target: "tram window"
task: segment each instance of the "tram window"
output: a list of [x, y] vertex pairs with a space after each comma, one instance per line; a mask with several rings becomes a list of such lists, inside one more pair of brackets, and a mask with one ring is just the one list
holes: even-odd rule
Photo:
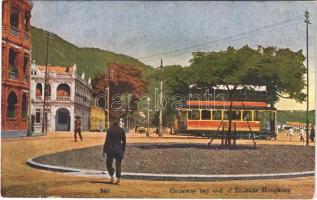
[[192, 111], [188, 111], [188, 119], [191, 120], [200, 120], [200, 111], [198, 110], [190, 110]]
[[259, 111], [255, 111], [254, 114], [254, 121], [260, 121], [262, 117], [262, 113]]
[[202, 117], [201, 115], [202, 120], [210, 120], [211, 118], [211, 111], [209, 110], [202, 110]]
[[224, 120], [228, 120], [229, 118], [229, 111], [224, 111]]
[[212, 119], [215, 120], [221, 120], [222, 118], [222, 111], [220, 110], [214, 110], [212, 113]]
[[[232, 110], [231, 113], [232, 113], [231, 117], [232, 115], [232, 120], [241, 120], [241, 111], [236, 110]], [[225, 111], [224, 114], [224, 120], [229, 120], [229, 111]]]
[[252, 112], [250, 111], [243, 111], [243, 121], [251, 121], [252, 119]]
[[241, 120], [241, 111], [233, 111], [233, 115], [232, 119], [235, 120]]

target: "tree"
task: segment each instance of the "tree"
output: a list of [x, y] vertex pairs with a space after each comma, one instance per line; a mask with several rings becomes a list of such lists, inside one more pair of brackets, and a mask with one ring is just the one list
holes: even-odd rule
[[[305, 59], [301, 51], [294, 52], [287, 48], [285, 49], [278, 49], [274, 47], [266, 47], [268, 48], [259, 47], [259, 49], [262, 53], [256, 64], [256, 68], [257, 74], [255, 74], [255, 77], [260, 77], [262, 81], [258, 80], [259, 84], [265, 85], [267, 87], [267, 91], [269, 99], [269, 102], [273, 108], [274, 104], [279, 101], [280, 98], [286, 98], [293, 99], [298, 102], [302, 102], [306, 99], [306, 94], [302, 90], [306, 87], [305, 81], [305, 77], [306, 69], [303, 63]], [[252, 82], [256, 82], [255, 80]]]
[[[190, 65], [192, 77], [191, 81], [197, 85], [209, 88], [216, 85], [224, 85], [228, 91], [228, 100], [231, 102], [228, 110], [229, 120], [228, 131], [225, 140], [225, 145], [231, 145], [231, 140], [232, 136], [231, 132], [232, 126], [232, 106], [233, 98], [237, 91], [238, 86], [244, 86], [248, 85], [259, 86], [267, 86], [268, 102], [273, 106], [280, 98], [284, 98], [286, 96], [300, 102], [305, 99], [305, 94], [301, 91], [305, 88], [304, 78], [305, 68], [303, 64], [304, 58], [301, 51], [294, 52], [289, 49], [277, 49], [274, 47], [270, 47], [264, 48], [260, 46], [254, 50], [247, 46], [243, 46], [241, 49], [235, 49], [229, 46], [225, 51], [213, 52], [201, 52], [193, 53], [193, 57], [190, 61], [191, 65]], [[235, 145], [235, 134], [233, 144]]]
[[[110, 106], [115, 100], [119, 104], [125, 105], [129, 104], [129, 107], [132, 111], [137, 109], [137, 103], [142, 95], [146, 93], [147, 89], [146, 88], [146, 82], [143, 77], [143, 69], [140, 67], [128, 65], [120, 64], [108, 64], [108, 68], [110, 68], [113, 73], [111, 78], [109, 82], [110, 88]], [[93, 91], [93, 96], [96, 96], [100, 94], [104, 93], [108, 83], [105, 79], [105, 74], [101, 74], [92, 81]], [[128, 112], [127, 106], [124, 106], [121, 110], [111, 111], [110, 113], [112, 118], [118, 119], [127, 116]]]
[[[166, 105], [166, 109], [164, 109], [163, 116], [164, 122], [164, 126], [170, 127], [174, 129], [175, 125], [174, 122], [178, 112], [177, 108], [181, 106], [180, 104], [184, 103], [184, 101], [186, 97], [190, 91], [189, 84], [190, 75], [187, 67], [182, 67], [178, 65], [173, 65], [169, 66], [164, 66], [160, 72], [160, 76], [164, 83], [164, 90], [163, 88], [164, 96], [167, 100]], [[159, 120], [159, 114], [155, 113], [153, 117], [153, 124], [158, 124]], [[176, 101], [179, 101], [179, 104], [176, 104]]]

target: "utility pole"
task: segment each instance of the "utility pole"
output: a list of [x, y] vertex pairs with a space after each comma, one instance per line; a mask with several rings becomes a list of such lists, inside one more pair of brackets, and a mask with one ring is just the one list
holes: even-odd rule
[[46, 133], [47, 131], [47, 119], [46, 102], [46, 96], [47, 84], [47, 80], [48, 72], [47, 74], [48, 62], [48, 57], [49, 43], [50, 33], [47, 31], [44, 32], [47, 41], [46, 56], [46, 64], [45, 68], [44, 83], [44, 89], [43, 108], [42, 125], [42, 133]]
[[149, 119], [150, 105], [150, 97], [148, 97], [147, 100], [148, 105], [147, 114], [147, 129], [146, 136], [148, 137], [150, 133], [149, 128]]
[[307, 56], [306, 56], [307, 74], [307, 103], [307, 107], [306, 128], [306, 146], [309, 146], [309, 63], [308, 50], [309, 52], [308, 45], [308, 25], [310, 24], [309, 15], [310, 14], [306, 9], [305, 14], [305, 21], [304, 21], [306, 24], [306, 52]]
[[[160, 107], [159, 123], [160, 128], [159, 129], [159, 136], [162, 137], [163, 133], [163, 101], [162, 103], [163, 95], [163, 84], [162, 77], [160, 77], [160, 105], [159, 103]], [[160, 69], [162, 72], [163, 68], [163, 60], [161, 57], [161, 62]], [[161, 74], [162, 76], [162, 73]]]
[[107, 82], [107, 86], [105, 92], [106, 97], [105, 98], [105, 105], [107, 105], [106, 112], [107, 110], [107, 128], [110, 128], [110, 81], [112, 77], [112, 75], [114, 75], [113, 71], [109, 66], [108, 69], [106, 71], [105, 75], [105, 79]]
[[[31, 77], [29, 76], [30, 89], [29, 92], [29, 103], [28, 107], [29, 105], [28, 116], [29, 114], [28, 121], [28, 125], [27, 136], [29, 137], [33, 135], [33, 127], [32, 127], [33, 125], [32, 120], [31, 107], [31, 103], [32, 95], [31, 97], [32, 91]], [[31, 59], [29, 59], [29, 62], [31, 62]]]

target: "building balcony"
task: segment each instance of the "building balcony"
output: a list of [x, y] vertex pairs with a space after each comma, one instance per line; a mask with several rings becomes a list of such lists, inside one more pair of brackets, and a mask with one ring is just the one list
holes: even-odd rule
[[70, 96], [57, 96], [56, 99], [58, 101], [69, 102], [70, 100]]
[[14, 72], [10, 71], [12, 72], [9, 72], [9, 79], [17, 80], [18, 78], [18, 73]]
[[10, 29], [10, 33], [18, 37], [19, 37], [20, 33], [19, 35], [19, 31], [18, 28], [17, 28], [13, 26], [11, 26]]
[[27, 41], [28, 41], [30, 37], [29, 34], [30, 33], [25, 32], [24, 36], [24, 40]]
[[42, 101], [43, 100], [42, 96], [36, 96], [36, 101]]
[[[35, 99], [37, 101], [43, 101], [44, 100], [42, 96], [36, 96]], [[50, 101], [51, 100], [51, 96], [46, 96], [46, 101]]]
[[63, 74], [56, 73], [55, 78], [71, 78], [72, 76], [72, 74], [71, 73], [65, 74], [67, 73]]

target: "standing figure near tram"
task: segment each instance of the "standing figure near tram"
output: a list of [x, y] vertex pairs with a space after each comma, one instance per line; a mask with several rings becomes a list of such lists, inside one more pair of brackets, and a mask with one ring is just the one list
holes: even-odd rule
[[294, 131], [292, 127], [291, 127], [288, 132], [289, 138], [290, 136], [290, 140], [291, 142], [293, 135], [294, 137]]
[[79, 116], [74, 117], [76, 118], [75, 123], [75, 129], [74, 134], [75, 142], [77, 142], [77, 132], [80, 138], [82, 142], [83, 141], [81, 133], [81, 121]]
[[304, 143], [304, 136], [305, 132], [303, 128], [300, 128], [300, 142], [303, 141]]
[[313, 143], [314, 141], [315, 134], [314, 125], [311, 125], [310, 138], [312, 141]]

